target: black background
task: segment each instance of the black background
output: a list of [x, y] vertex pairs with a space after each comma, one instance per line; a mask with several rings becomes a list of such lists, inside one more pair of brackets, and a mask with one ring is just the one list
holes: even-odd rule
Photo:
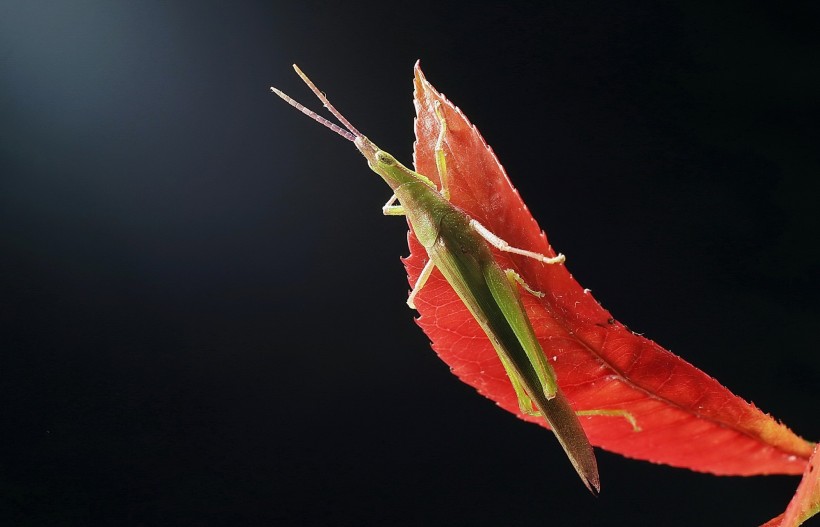
[[818, 439], [818, 236], [818, 8], [683, 2], [500, 4], [297, 2], [89, 2], [3, 2], [0, 6], [0, 314], [0, 519], [3, 525], [758, 525], [783, 510], [799, 480], [792, 477], [720, 478], [599, 453], [603, 488], [597, 500], [586, 492], [549, 433], [513, 418], [457, 381], [435, 356], [404, 303], [408, 288], [398, 256], [406, 254], [404, 221], [379, 214], [389, 193], [350, 145], [296, 113], [267, 91], [273, 83], [314, 108], [319, 107], [289, 67], [298, 62], [357, 126], [387, 150], [409, 162], [412, 142], [411, 66], [420, 58], [427, 77], [477, 124], [577, 279], [622, 321], [694, 363], [807, 438]]

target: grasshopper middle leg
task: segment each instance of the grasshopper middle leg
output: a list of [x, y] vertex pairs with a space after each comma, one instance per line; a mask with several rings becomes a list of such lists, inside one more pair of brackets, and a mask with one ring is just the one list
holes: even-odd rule
[[[471, 227], [489, 243], [500, 250], [529, 257], [547, 264], [563, 263], [566, 257], [561, 253], [554, 257], [549, 257], [535, 252], [513, 247], [507, 242], [489, 230], [473, 218], [470, 223]], [[444, 142], [448, 128], [446, 120], [441, 109], [441, 104], [437, 99], [434, 103], [434, 110], [440, 124], [440, 131], [435, 146], [435, 159], [441, 185], [440, 193], [449, 201], [450, 195], [446, 158], [444, 150]]]

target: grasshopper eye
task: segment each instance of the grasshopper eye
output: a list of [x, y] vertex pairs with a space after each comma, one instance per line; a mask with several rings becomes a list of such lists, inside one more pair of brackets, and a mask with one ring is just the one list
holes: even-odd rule
[[386, 152], [382, 151], [378, 151], [376, 154], [376, 158], [379, 164], [381, 164], [390, 166], [396, 164], [395, 158], [390, 154]]

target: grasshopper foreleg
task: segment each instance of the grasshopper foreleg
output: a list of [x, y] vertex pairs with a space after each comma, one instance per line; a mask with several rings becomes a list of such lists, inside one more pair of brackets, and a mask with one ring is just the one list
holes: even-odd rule
[[406, 214], [402, 205], [397, 205], [395, 204], [398, 198], [394, 193], [389, 200], [385, 204], [382, 208], [383, 214], [387, 216], [402, 216]]

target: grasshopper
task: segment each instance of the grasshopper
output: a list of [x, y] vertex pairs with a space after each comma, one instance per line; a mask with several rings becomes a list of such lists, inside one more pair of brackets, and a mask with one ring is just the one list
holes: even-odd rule
[[368, 166], [390, 186], [394, 194], [383, 208], [384, 215], [405, 215], [413, 231], [429, 256], [407, 300], [409, 307], [414, 308], [414, 299], [436, 267], [444, 276], [491, 342], [512, 384], [522, 412], [544, 417], [585, 485], [595, 495], [601, 489], [595, 454], [576, 415], [618, 415], [626, 418], [637, 428], [630, 414], [617, 410], [593, 410], [575, 413], [561, 390], [536, 336], [522, 303], [519, 288], [538, 296], [543, 294], [531, 289], [515, 271], [502, 268], [495, 259], [492, 249], [523, 255], [549, 265], [562, 264], [565, 259], [562, 254], [552, 257], [511, 246], [461, 209], [450, 203], [443, 143], [447, 130], [446, 122], [437, 102], [435, 109], [441, 126], [435, 149], [436, 163], [442, 185], [441, 190], [427, 177], [404, 166], [392, 155], [382, 150], [355, 128], [295, 64], [297, 74], [344, 127], [339, 126], [320, 116], [272, 86], [272, 91], [295, 108], [353, 143], [366, 159]]

